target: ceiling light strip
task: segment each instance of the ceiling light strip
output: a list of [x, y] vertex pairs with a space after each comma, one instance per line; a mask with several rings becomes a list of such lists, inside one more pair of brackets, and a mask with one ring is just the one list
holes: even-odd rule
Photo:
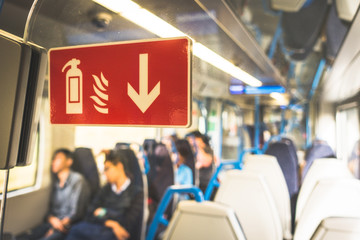
[[130, 0], [121, 0], [116, 1], [112, 0], [95, 0], [93, 1], [112, 11], [117, 13], [123, 17], [149, 31], [162, 38], [179, 37], [187, 36], [193, 40], [193, 54], [204, 61], [229, 74], [235, 78], [251, 86], [261, 86], [262, 82], [257, 79], [233, 64], [227, 60], [205, 46], [197, 42], [189, 36], [157, 16]]

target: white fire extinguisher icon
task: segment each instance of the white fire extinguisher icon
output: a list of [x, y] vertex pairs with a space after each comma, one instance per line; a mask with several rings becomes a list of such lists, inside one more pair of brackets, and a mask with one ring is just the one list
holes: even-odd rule
[[82, 114], [83, 112], [83, 79], [81, 70], [77, 67], [80, 63], [79, 59], [74, 58], [70, 60], [63, 66], [62, 72], [63, 72], [67, 69], [66, 68], [70, 66], [70, 68], [66, 73], [66, 114]]

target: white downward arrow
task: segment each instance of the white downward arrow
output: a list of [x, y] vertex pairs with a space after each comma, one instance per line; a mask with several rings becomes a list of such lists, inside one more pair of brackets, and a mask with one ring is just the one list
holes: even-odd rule
[[148, 93], [148, 54], [140, 54], [139, 57], [139, 94], [135, 91], [133, 87], [128, 82], [128, 95], [134, 102], [143, 113], [147, 110], [154, 101], [160, 94], [160, 82], [157, 83], [150, 93]]

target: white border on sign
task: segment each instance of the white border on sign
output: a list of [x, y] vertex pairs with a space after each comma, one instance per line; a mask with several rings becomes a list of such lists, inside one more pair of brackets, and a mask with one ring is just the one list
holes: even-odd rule
[[134, 40], [105, 43], [91, 44], [70, 46], [51, 48], [48, 51], [48, 67], [49, 79], [48, 83], [49, 103], [50, 104], [51, 95], [50, 86], [51, 82], [50, 75], [50, 53], [53, 51], [69, 49], [75, 49], [92, 47], [107, 46], [123, 44], [154, 42], [165, 41], [169, 40], [186, 39], [188, 42], [188, 49], [189, 49], [187, 62], [188, 66], [187, 80], [188, 84], [188, 90], [187, 95], [188, 93], [187, 106], [188, 110], [187, 123], [186, 125], [143, 125], [121, 124], [84, 124], [62, 123], [50, 123], [56, 125], [83, 126], [97, 126], [120, 127], [149, 127], [180, 128], [189, 128], [192, 123], [192, 72], [193, 46], [191, 38], [185, 36], [183, 37], [166, 38], [156, 39]]

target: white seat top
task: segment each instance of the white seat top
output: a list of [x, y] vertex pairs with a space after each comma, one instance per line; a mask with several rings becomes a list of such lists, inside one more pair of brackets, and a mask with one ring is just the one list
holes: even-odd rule
[[228, 240], [244, 240], [246, 239], [243, 233], [240, 225], [235, 213], [231, 208], [219, 203], [210, 202], [180, 201], [166, 231], [163, 239], [180, 240], [190, 239], [207, 240], [211, 239]]
[[300, 189], [297, 201], [295, 222], [296, 224], [308, 198], [315, 186], [318, 181], [322, 179], [333, 178], [354, 178], [350, 172], [345, 164], [341, 161], [337, 159], [333, 158], [325, 158], [323, 159], [318, 159], [314, 161], [308, 172]]
[[355, 218], [335, 217], [331, 217], [323, 220], [310, 240], [360, 240], [360, 218]]
[[267, 185], [264, 179], [261, 175], [245, 170], [231, 170], [226, 172], [215, 198], [215, 201], [223, 203], [234, 209], [247, 239], [265, 239], [269, 240], [276, 239], [283, 239], [282, 229], [280, 220], [273, 198]]
[[339, 216], [344, 217], [351, 217], [360, 218], [360, 181], [353, 178], [348, 178], [346, 179], [324, 179], [319, 181], [312, 192], [299, 218], [295, 231], [294, 240], [308, 240], [312, 235], [322, 220], [329, 217], [335, 217]]
[[284, 239], [292, 239], [291, 228], [291, 217], [290, 198], [289, 193], [283, 173], [277, 161], [276, 157], [269, 155], [247, 155], [245, 158], [244, 166], [244, 170], [254, 172], [260, 174], [264, 177], [267, 184], [274, 200], [280, 219], [283, 231]]

